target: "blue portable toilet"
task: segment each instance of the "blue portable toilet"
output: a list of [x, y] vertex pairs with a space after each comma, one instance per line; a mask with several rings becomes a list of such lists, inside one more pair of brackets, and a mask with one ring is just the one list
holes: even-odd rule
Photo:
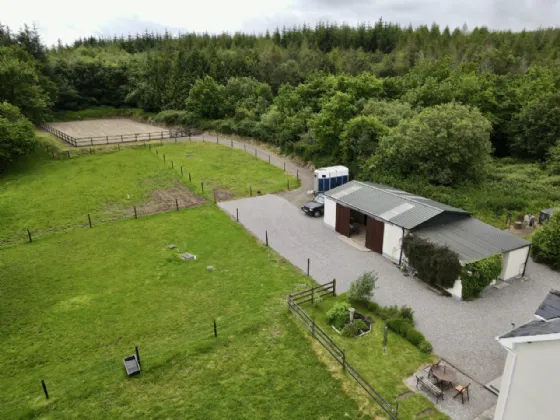
[[340, 166], [335, 166], [316, 169], [314, 173], [314, 186], [313, 190], [315, 194], [325, 192], [333, 188], [337, 187], [346, 183], [349, 181], [349, 171], [347, 167], [338, 165]]

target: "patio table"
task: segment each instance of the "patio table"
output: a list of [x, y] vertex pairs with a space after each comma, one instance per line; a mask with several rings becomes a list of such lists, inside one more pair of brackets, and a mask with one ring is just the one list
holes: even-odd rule
[[457, 375], [456, 371], [449, 367], [445, 365], [439, 365], [433, 367], [432, 372], [433, 376], [441, 383], [446, 383], [452, 385], [457, 379]]

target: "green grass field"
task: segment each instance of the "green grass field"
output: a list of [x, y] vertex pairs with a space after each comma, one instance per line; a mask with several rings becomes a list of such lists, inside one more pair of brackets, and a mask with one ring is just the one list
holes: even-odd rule
[[[213, 188], [224, 192], [229, 197], [249, 196], [249, 184], [265, 193], [283, 190], [289, 178], [291, 185], [296, 185], [296, 180], [279, 169], [240, 150], [230, 150], [223, 146], [208, 144], [169, 144], [158, 148], [159, 158], [154, 149], [124, 147], [119, 151], [94, 155], [82, 155], [71, 159], [53, 160], [46, 152], [23, 159], [7, 174], [0, 177], [0, 242], [19, 242], [27, 240], [27, 228], [37, 237], [54, 230], [88, 225], [88, 213], [94, 224], [133, 214], [133, 206], [141, 207], [152, 201], [156, 192], [172, 190], [167, 194], [174, 200], [173, 191], [185, 186], [208, 199], [213, 199]], [[180, 164], [185, 164], [185, 177], [180, 175]], [[177, 163], [173, 171], [170, 162], [174, 158]], [[188, 182], [188, 171], [192, 171], [192, 183]], [[163, 152], [169, 156], [164, 164], [162, 157]], [[204, 194], [201, 190], [200, 180], [204, 182]]]
[[[162, 147], [157, 145], [158, 155], [162, 161], [164, 153], [167, 165], [171, 166], [171, 160], [178, 174], [183, 166], [183, 179], [187, 179], [190, 171], [193, 186], [200, 193], [200, 181], [204, 182], [205, 193], [208, 198], [213, 198], [211, 193], [214, 189], [231, 198], [249, 196], [251, 187], [254, 195], [260, 190], [262, 194], [281, 191], [287, 189], [288, 179], [291, 188], [296, 188], [299, 184], [295, 177], [284, 173], [282, 169], [278, 168], [239, 149], [233, 149], [229, 146], [195, 141], [190, 142], [186, 141], [178, 144], [164, 142]], [[151, 151], [155, 154], [154, 146]]]
[[[88, 229], [60, 233], [33, 243], [0, 248], [0, 288], [2, 296], [0, 336], [0, 401], [4, 418], [179, 418], [322, 418], [326, 419], [359, 418], [358, 406], [341, 391], [340, 383], [331, 377], [291, 319], [284, 305], [284, 297], [298, 285], [306, 281], [305, 277], [262, 245], [257, 245], [252, 237], [213, 205], [199, 208], [121, 221]], [[140, 347], [143, 372], [137, 378], [126, 378], [121, 358], [133, 353], [135, 344]], [[198, 256], [196, 261], [179, 259], [177, 250], [167, 249], [171, 243]], [[51, 397], [47, 402], [41, 391], [40, 379], [46, 380]], [[219, 339], [213, 337], [213, 319], [217, 320]], [[208, 265], [214, 265], [215, 271], [206, 270]]]
[[[345, 338], [333, 331], [326, 319], [326, 312], [338, 301], [345, 300], [346, 296], [342, 295], [335, 298], [325, 297], [320, 306], [316, 307], [308, 303], [303, 305], [304, 310], [315, 319], [317, 323], [340, 347], [346, 350], [349, 363], [390, 403], [394, 403], [396, 397], [411, 390], [402, 382], [406, 377], [410, 377], [421, 365], [434, 362], [433, 356], [423, 353], [399, 335], [389, 330], [387, 351], [384, 355], [382, 346], [384, 323], [365, 308], [360, 305], [352, 304], [360, 313], [368, 315], [375, 320], [370, 333], [358, 338]], [[399, 419], [415, 419], [416, 415], [430, 408], [435, 408], [432, 402], [417, 393], [399, 400]], [[432, 415], [423, 418], [434, 420], [442, 420], [449, 419], [446, 415], [436, 410]], [[332, 360], [326, 351], [321, 351], [322, 347], [317, 344], [317, 348], [323, 355], [323, 359], [327, 361]], [[334, 362], [330, 362], [331, 367], [341, 376], [342, 369]], [[372, 414], [379, 415], [383, 413], [378, 409]], [[363, 398], [368, 399], [363, 392]]]

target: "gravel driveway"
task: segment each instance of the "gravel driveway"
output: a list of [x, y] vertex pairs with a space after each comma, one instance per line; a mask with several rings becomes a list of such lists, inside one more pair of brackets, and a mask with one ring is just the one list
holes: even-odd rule
[[544, 266], [530, 262], [527, 271], [530, 280], [517, 282], [500, 290], [492, 289], [485, 293], [482, 298], [472, 302], [462, 302], [452, 298], [439, 296], [428, 289], [419, 281], [403, 276], [394, 264], [375, 253], [360, 251], [339, 239], [339, 235], [323, 224], [322, 218], [314, 219], [304, 215], [301, 210], [283, 198], [275, 194], [220, 203], [220, 207], [232, 215], [239, 209], [239, 220], [246, 228], [263, 241], [267, 229], [270, 246], [302, 270], [307, 271], [307, 258], [311, 260], [311, 275], [319, 284], [337, 278], [337, 291], [346, 291], [350, 282], [367, 270], [375, 269], [380, 276], [373, 300], [383, 305], [409, 305], [414, 311], [417, 326], [433, 344], [436, 353], [482, 385], [502, 375], [506, 352], [496, 341], [495, 337], [509, 331], [512, 323], [519, 325], [533, 319], [533, 313], [551, 288], [560, 288], [560, 275]]

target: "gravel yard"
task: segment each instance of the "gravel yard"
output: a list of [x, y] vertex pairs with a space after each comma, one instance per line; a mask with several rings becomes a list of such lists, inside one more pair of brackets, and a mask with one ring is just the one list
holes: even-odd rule
[[500, 290], [492, 289], [485, 293], [481, 299], [471, 302], [458, 301], [452, 298], [439, 296], [428, 289], [419, 281], [403, 276], [394, 264], [374, 253], [361, 251], [340, 240], [338, 234], [323, 224], [322, 218], [314, 219], [304, 215], [301, 210], [283, 198], [275, 195], [257, 197], [220, 203], [221, 207], [233, 216], [239, 208], [239, 221], [260, 240], [264, 240], [267, 231], [270, 246], [302, 270], [307, 271], [307, 259], [310, 259], [310, 275], [320, 284], [336, 278], [338, 291], [343, 293], [357, 276], [367, 270], [377, 270], [379, 277], [374, 300], [383, 305], [408, 305], [414, 310], [417, 326], [433, 344], [436, 353], [481, 384], [485, 384], [502, 375], [506, 352], [496, 341], [495, 337], [509, 331], [513, 324], [519, 325], [533, 319], [533, 313], [551, 288], [560, 288], [560, 275], [544, 266], [530, 262], [527, 271], [529, 281], [517, 281], [513, 284]]

